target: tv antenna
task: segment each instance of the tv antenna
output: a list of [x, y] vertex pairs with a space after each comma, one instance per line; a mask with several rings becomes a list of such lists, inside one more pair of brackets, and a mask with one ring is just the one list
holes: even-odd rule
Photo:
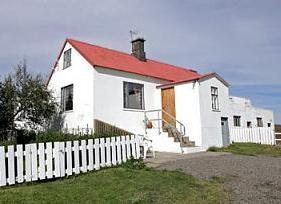
[[131, 30], [129, 31], [130, 33], [131, 41], [135, 39], [135, 35], [136, 36], [139, 34], [138, 31], [134, 30], [136, 31]]

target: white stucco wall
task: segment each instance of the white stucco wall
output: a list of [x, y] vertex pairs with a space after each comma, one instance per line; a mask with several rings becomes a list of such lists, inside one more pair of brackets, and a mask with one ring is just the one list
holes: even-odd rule
[[175, 93], [176, 115], [176, 119], [181, 122], [183, 123], [186, 128], [186, 135], [184, 136], [188, 136], [191, 141], [195, 141], [195, 145], [197, 146], [201, 146], [202, 144], [202, 131], [200, 110], [199, 91], [199, 83], [197, 82], [191, 82], [187, 83], [178, 85], [175, 86]]
[[263, 126], [266, 127], [268, 126], [268, 123], [270, 123], [272, 128], [274, 128], [274, 116], [272, 111], [270, 110], [254, 107], [249, 99], [239, 97], [231, 96], [230, 95], [229, 102], [230, 106], [229, 107], [229, 120], [230, 124], [229, 124], [231, 128], [234, 127], [233, 116], [240, 116], [241, 118], [241, 127], [247, 127], [247, 121], [248, 121], [252, 123], [252, 127], [257, 127], [257, 117], [262, 118], [263, 122]]
[[94, 74], [94, 101], [95, 99], [94, 108], [94, 118], [101, 120], [134, 133], [139, 134], [144, 134], [144, 126], [143, 122], [144, 118], [144, 110], [137, 110], [125, 109], [123, 106], [123, 81], [144, 84], [144, 100], [145, 110], [160, 109], [161, 107], [161, 92], [155, 86], [160, 85], [163, 81], [152, 78], [134, 74], [119, 71], [110, 69], [96, 67]]
[[[202, 136], [202, 147], [219, 146], [223, 145], [222, 135], [221, 122], [221, 117], [228, 117], [227, 111], [229, 105], [228, 101], [229, 95], [229, 88], [226, 86], [219, 80], [215, 77], [200, 81], [200, 89], [199, 93], [200, 97], [200, 110], [201, 114]], [[218, 88], [219, 107], [218, 111], [212, 111], [211, 88], [212, 86]]]
[[[64, 113], [65, 119], [65, 124], [70, 128], [77, 128], [78, 126], [85, 129], [88, 123], [89, 128], [93, 128], [94, 92], [93, 88], [94, 86], [94, 69], [68, 42], [64, 49], [53, 74], [48, 84], [48, 88], [52, 90], [55, 97], [58, 103], [60, 104], [61, 96], [61, 88], [69, 85], [73, 84], [73, 111], [69, 111]], [[71, 54], [71, 66], [63, 70], [63, 52], [72, 47]]]

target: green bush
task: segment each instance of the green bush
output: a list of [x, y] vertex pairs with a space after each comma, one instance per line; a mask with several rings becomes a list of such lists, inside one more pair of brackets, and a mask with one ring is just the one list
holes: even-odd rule
[[138, 159], [134, 159], [132, 156], [129, 160], [121, 165], [122, 167], [130, 169], [138, 170], [142, 169], [147, 168], [142, 158]]

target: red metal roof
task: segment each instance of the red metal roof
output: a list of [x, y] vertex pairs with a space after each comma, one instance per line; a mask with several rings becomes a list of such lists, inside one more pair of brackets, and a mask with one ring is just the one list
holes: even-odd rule
[[153, 77], [170, 81], [178, 81], [199, 76], [201, 75], [192, 70], [163, 63], [148, 59], [145, 61], [141, 61], [133, 56], [129, 54], [122, 52], [98, 46], [94, 45], [71, 39], [65, 40], [70, 43], [91, 65], [95, 66], [99, 66], [112, 69], [138, 74], [146, 76]]
[[[131, 55], [126, 53], [83, 42], [72, 39], [66, 39], [57, 59], [58, 60], [61, 55], [65, 45], [67, 42], [71, 44], [92, 66], [97, 66], [117, 70], [126, 72], [133, 73], [145, 76], [152, 77], [168, 81], [170, 82], [163, 85], [171, 85], [189, 81], [196, 80], [210, 76], [209, 74], [202, 75], [193, 70], [164, 63], [153, 60], [147, 59], [146, 61], [142, 61]], [[54, 71], [53, 69], [50, 75], [48, 81], [48, 83]], [[220, 77], [224, 82], [224, 80]]]

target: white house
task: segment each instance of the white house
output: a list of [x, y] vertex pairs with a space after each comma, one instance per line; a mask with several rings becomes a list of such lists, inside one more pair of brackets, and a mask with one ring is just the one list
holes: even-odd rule
[[190, 152], [205, 149], [211, 146], [223, 146], [229, 143], [228, 129], [234, 126], [255, 126], [257, 121], [258, 125], [274, 126], [273, 115], [272, 111], [254, 108], [248, 100], [229, 96], [229, 84], [216, 73], [200, 74], [193, 70], [171, 65], [146, 58], [143, 39], [138, 38], [132, 41], [132, 53], [130, 54], [70, 39], [65, 40], [47, 84], [60, 104], [65, 118], [65, 123], [69, 128], [86, 127], [94, 128], [94, 120], [97, 119], [134, 133], [151, 137], [155, 149], [160, 151], [181, 152]]

